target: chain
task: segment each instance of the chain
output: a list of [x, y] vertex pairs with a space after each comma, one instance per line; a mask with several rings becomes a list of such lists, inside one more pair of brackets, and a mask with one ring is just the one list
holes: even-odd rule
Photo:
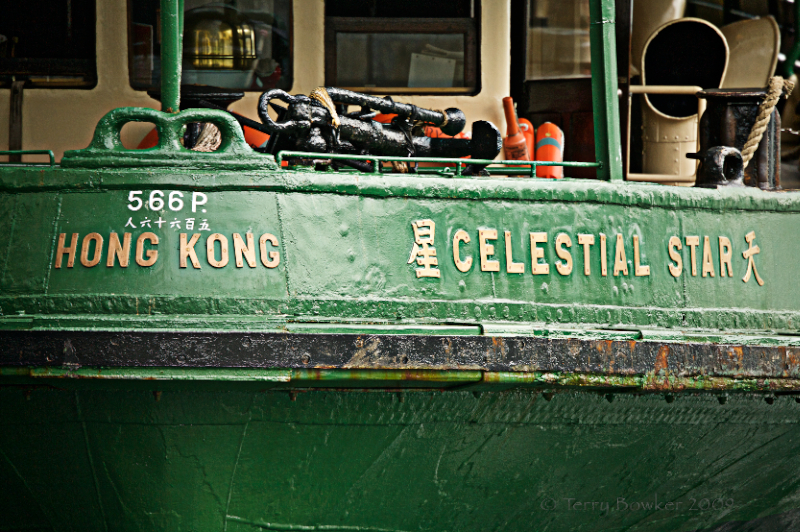
[[796, 130], [788, 128], [781, 128], [780, 132], [781, 130], [782, 134], [783, 132], [788, 133], [792, 135], [800, 136], [800, 130]]

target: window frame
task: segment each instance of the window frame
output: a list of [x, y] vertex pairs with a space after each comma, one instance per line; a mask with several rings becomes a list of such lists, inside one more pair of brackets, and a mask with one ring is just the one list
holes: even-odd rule
[[[35, 89], [78, 90], [92, 90], [97, 86], [99, 77], [98, 72], [97, 52], [98, 40], [97, 34], [94, 30], [86, 41], [91, 40], [91, 53], [84, 57], [0, 57], [0, 77], [24, 77], [24, 90]], [[96, 31], [97, 21], [97, 0], [92, 0], [92, 13], [91, 22], [85, 25]], [[9, 89], [13, 86], [13, 82], [0, 82], [0, 88]], [[31, 81], [30, 77], [39, 78], [76, 78], [72, 80], [64, 79], [45, 80], [39, 79]], [[78, 77], [84, 77], [82, 81], [78, 81]], [[12, 46], [9, 41], [5, 46]]]
[[340, 87], [346, 89], [369, 94], [440, 95], [474, 95], [480, 92], [480, 62], [479, 23], [478, 18], [451, 18], [441, 19], [417, 18], [349, 17], [337, 17], [325, 16], [325, 86], [339, 86], [337, 78], [337, 57], [336, 39], [338, 33], [381, 33], [414, 34], [424, 33], [439, 34], [464, 34], [464, 87]]
[[[155, 84], [148, 88], [144, 88], [134, 85], [133, 76], [134, 53], [133, 46], [134, 39], [132, 28], [134, 23], [133, 16], [133, 3], [137, 0], [126, 0], [126, 19], [125, 26], [127, 34], [127, 62], [128, 86], [133, 90], [139, 92], [145, 92], [155, 90], [159, 90], [159, 85]], [[290, 72], [290, 82], [288, 88], [282, 89], [288, 92], [292, 91], [295, 84], [296, 73], [295, 56], [295, 42], [294, 29], [295, 9], [294, 2], [290, 1], [291, 7], [286, 25], [289, 30], [289, 47], [288, 56], [291, 67]], [[262, 88], [238, 88], [236, 89], [225, 89], [233, 92], [256, 93], [262, 93], [270, 89]], [[154, 27], [154, 36], [160, 32], [160, 13], [157, 17], [158, 22]], [[185, 16], [185, 8], [183, 7], [181, 21], [183, 24]], [[181, 44], [182, 56], [181, 61], [183, 61], [183, 47]], [[183, 27], [180, 32], [183, 34]]]

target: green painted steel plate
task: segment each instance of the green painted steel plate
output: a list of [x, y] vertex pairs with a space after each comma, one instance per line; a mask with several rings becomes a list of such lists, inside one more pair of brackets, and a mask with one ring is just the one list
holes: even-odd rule
[[558, 530], [675, 532], [736, 530], [783, 531], [796, 529], [800, 406], [793, 399], [779, 398], [771, 405], [756, 396], [732, 395], [724, 405], [711, 395], [682, 395], [669, 404], [661, 396], [620, 394], [610, 403], [601, 394], [557, 393], [550, 401], [530, 390], [487, 393], [425, 391], [394, 393], [249, 391], [231, 383], [226, 390], [200, 392], [187, 382], [184, 387], [158, 393], [134, 388], [61, 390], [52, 387], [0, 389], [0, 477], [5, 485], [1, 504], [4, 530], [93, 531], [178, 530], [253, 531], [261, 530], [412, 531]]

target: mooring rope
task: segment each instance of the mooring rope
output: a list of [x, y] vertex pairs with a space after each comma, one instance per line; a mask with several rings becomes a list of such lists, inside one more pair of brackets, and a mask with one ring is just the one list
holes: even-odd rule
[[768, 126], [772, 113], [781, 97], [790, 95], [794, 87], [794, 83], [779, 76], [770, 77], [766, 97], [759, 107], [758, 114], [747, 140], [741, 152], [743, 163], [743, 167], [746, 168], [749, 162], [753, 157]]
[[201, 152], [214, 152], [221, 146], [221, 132], [214, 124], [208, 123], [203, 123], [201, 131], [199, 135], [195, 147], [191, 150]]

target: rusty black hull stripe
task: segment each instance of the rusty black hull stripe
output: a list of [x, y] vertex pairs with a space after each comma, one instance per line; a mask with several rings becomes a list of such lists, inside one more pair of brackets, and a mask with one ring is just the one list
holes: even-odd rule
[[255, 333], [243, 332], [200, 333], [186, 332], [85, 332], [5, 331], [0, 333], [0, 366], [44, 366], [260, 368], [319, 368], [408, 369], [569, 372], [625, 375], [660, 374], [684, 377], [693, 375], [766, 378], [800, 376], [800, 348], [644, 341], [622, 341], [518, 337], [325, 334]]

